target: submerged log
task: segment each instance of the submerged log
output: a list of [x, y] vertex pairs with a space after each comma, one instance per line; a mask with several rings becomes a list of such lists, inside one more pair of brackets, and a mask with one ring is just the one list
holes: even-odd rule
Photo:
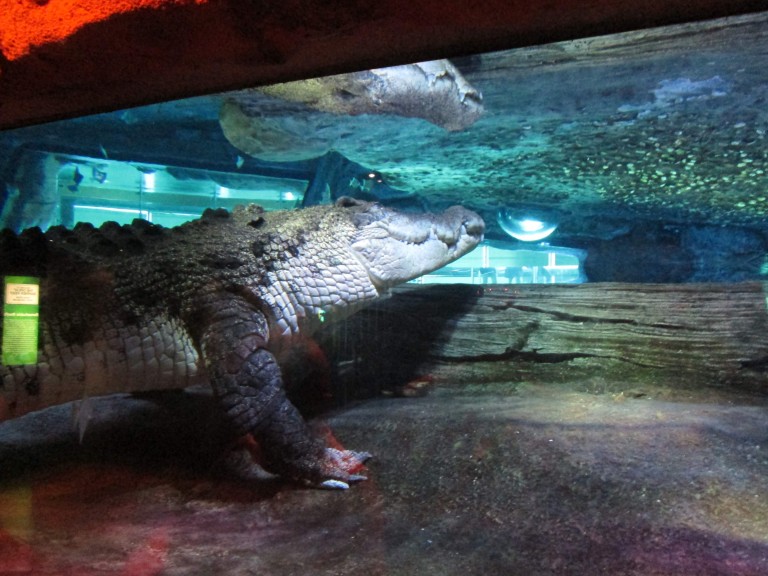
[[371, 390], [408, 387], [409, 383], [426, 379], [447, 387], [505, 384], [514, 388], [523, 383], [569, 383], [581, 390], [649, 395], [661, 387], [681, 389], [697, 386], [736, 386], [751, 390], [768, 391], [768, 315], [763, 284], [754, 282], [733, 284], [632, 284], [604, 283], [573, 285], [462, 285], [408, 286], [395, 290], [392, 296], [320, 335], [320, 341], [336, 364], [354, 372], [357, 385]]

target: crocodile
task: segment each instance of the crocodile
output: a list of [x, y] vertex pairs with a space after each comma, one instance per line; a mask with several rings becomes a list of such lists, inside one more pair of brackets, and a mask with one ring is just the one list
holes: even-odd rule
[[482, 239], [485, 223], [476, 213], [455, 205], [440, 214], [402, 212], [377, 204], [342, 197], [335, 204], [272, 213], [254, 205], [206, 210], [200, 218], [170, 229], [138, 219], [125, 226], [109, 221], [98, 228], [82, 222], [72, 228], [29, 229], [18, 235], [6, 229], [0, 236], [0, 273], [40, 277], [40, 338], [37, 364], [0, 366], [0, 421], [54, 405], [99, 395], [186, 387], [208, 382], [235, 435], [255, 439], [262, 455], [259, 465], [276, 475], [312, 486], [342, 488], [364, 477], [359, 473], [368, 453], [333, 448], [317, 437], [287, 397], [278, 360], [280, 352], [325, 321], [348, 314], [397, 285], [443, 266], [473, 249]]

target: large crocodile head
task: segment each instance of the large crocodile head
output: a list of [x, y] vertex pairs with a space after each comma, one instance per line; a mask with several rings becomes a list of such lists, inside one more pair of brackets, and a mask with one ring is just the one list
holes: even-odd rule
[[318, 206], [297, 211], [265, 213], [259, 229], [267, 244], [258, 246], [256, 251], [269, 258], [269, 272], [262, 289], [284, 333], [296, 332], [298, 318], [331, 312], [346, 314], [392, 287], [444, 266], [472, 250], [483, 238], [484, 222], [477, 214], [456, 205], [439, 214], [423, 213], [405, 213], [377, 204], [342, 197], [334, 206]]
[[483, 238], [484, 222], [477, 214], [459, 206], [450, 207], [441, 214], [423, 213], [404, 213], [376, 204], [361, 204], [349, 199], [340, 199], [341, 204], [359, 204], [362, 209], [354, 215], [352, 220], [356, 228], [351, 237], [350, 248], [366, 269], [370, 279], [379, 291], [415, 278], [444, 266], [474, 249]]

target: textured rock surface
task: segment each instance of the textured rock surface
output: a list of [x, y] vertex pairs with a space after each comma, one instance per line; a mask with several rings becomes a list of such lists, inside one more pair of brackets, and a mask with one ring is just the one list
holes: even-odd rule
[[515, 381], [480, 385], [459, 372], [448, 388], [440, 386], [428, 397], [373, 400], [346, 408], [328, 420], [341, 442], [369, 446], [376, 455], [369, 465], [369, 480], [344, 493], [295, 490], [269, 480], [242, 482], [215, 476], [215, 414], [205, 396], [184, 394], [167, 400], [104, 399], [80, 446], [66, 406], [33, 420], [24, 418], [0, 428], [0, 571], [25, 574], [155, 574], [186, 575], [212, 573], [395, 575], [435, 573], [453, 575], [500, 573], [540, 575], [627, 574], [638, 576], [689, 574], [708, 576], [758, 576], [768, 572], [768, 461], [765, 444], [767, 421], [765, 400], [722, 390], [676, 390], [674, 380], [642, 398], [582, 388], [591, 381], [579, 375], [554, 383], [528, 370]]
[[539, 285], [512, 285], [401, 287], [396, 294], [351, 318], [343, 325], [331, 327], [321, 341], [338, 355], [338, 362], [352, 363], [361, 383], [373, 390], [388, 389], [396, 393], [425, 377], [446, 387], [455, 382], [471, 382], [476, 386], [515, 385], [530, 379], [552, 383], [582, 382], [583, 390], [655, 397], [655, 387], [676, 388], [728, 386], [765, 393], [768, 389], [768, 317], [762, 283], [737, 284], [586, 284], [575, 286]]
[[[227, 431], [208, 393], [194, 390], [137, 398], [115, 396], [98, 399], [81, 445], [71, 423], [71, 407], [62, 406], [0, 425], [0, 572], [43, 574], [197, 574], [213, 572], [273, 574], [484, 574], [493, 572], [537, 575], [630, 574], [638, 576], [677, 574], [758, 576], [768, 571], [768, 458], [765, 452], [768, 406], [764, 394], [749, 392], [766, 381], [759, 362], [750, 367], [756, 376], [742, 378], [736, 363], [765, 353], [765, 305], [758, 285], [746, 284], [726, 293], [717, 286], [632, 286], [530, 287], [527, 291], [468, 294], [463, 288], [404, 289], [364, 321], [369, 348], [378, 351], [377, 371], [395, 386], [424, 394], [417, 382], [430, 382], [431, 390], [422, 398], [380, 398], [349, 404], [326, 417], [340, 442], [370, 447], [369, 480], [344, 493], [298, 490], [269, 477], [245, 480], [221, 475], [219, 460]], [[346, 354], [352, 334], [351, 326], [325, 343]], [[369, 387], [365, 348], [359, 348], [356, 378]], [[414, 344], [423, 346], [418, 357], [405, 353]]]

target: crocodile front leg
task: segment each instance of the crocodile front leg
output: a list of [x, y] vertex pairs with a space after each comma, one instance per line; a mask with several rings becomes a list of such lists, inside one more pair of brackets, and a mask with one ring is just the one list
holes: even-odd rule
[[244, 299], [235, 296], [217, 300], [216, 304], [208, 307], [207, 322], [201, 334], [201, 350], [217, 397], [238, 434], [252, 434], [258, 441], [264, 457], [263, 467], [284, 477], [304, 482], [314, 486], [332, 488], [347, 488], [348, 483], [365, 479], [355, 472], [370, 455], [326, 447], [322, 441], [312, 435], [302, 416], [286, 397], [280, 369], [273, 355], [266, 349], [269, 328], [264, 314]]

